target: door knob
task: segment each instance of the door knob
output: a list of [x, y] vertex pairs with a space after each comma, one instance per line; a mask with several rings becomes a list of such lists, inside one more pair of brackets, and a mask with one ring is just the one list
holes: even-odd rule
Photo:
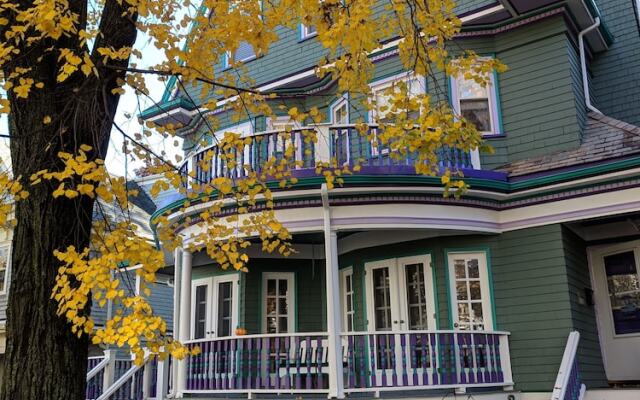
[[394, 324], [398, 324], [398, 321], [393, 321]]

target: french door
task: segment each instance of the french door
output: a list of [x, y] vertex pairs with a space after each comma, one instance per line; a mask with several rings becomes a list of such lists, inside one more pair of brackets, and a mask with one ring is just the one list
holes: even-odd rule
[[[376, 372], [378, 379], [385, 375], [391, 377], [393, 373], [402, 374], [402, 363], [389, 360], [402, 360], [402, 350], [401, 335], [391, 333], [418, 330], [435, 329], [435, 307], [431, 260], [430, 255], [389, 259], [365, 264], [367, 287], [367, 330], [376, 333]], [[386, 331], [390, 335], [383, 335]]]
[[609, 381], [640, 381], [640, 370], [637, 363], [640, 358], [640, 242], [636, 241], [598, 248], [591, 252], [591, 271], [593, 284], [595, 305], [599, 335], [606, 375]]
[[238, 274], [231, 274], [195, 280], [192, 283], [192, 326], [191, 335], [192, 339], [199, 339], [232, 336], [238, 323]]
[[448, 254], [449, 291], [451, 298], [451, 312], [453, 319], [453, 328], [457, 330], [493, 330], [493, 312], [487, 264], [486, 253], [482, 252], [453, 252]]

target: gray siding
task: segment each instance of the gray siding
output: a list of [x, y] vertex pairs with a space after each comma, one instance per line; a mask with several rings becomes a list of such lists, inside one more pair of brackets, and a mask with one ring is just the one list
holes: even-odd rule
[[601, 111], [610, 116], [640, 126], [640, 33], [637, 10], [634, 9], [634, 0], [595, 0], [603, 16], [603, 21], [614, 37], [614, 42], [608, 50], [596, 55], [591, 63], [592, 82], [596, 104]]

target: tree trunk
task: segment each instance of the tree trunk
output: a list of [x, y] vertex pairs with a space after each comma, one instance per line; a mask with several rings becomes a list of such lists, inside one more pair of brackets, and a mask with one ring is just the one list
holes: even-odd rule
[[[27, 186], [30, 196], [15, 206], [17, 225], [14, 229], [6, 331], [5, 369], [0, 396], [1, 400], [79, 400], [85, 398], [88, 338], [73, 334], [64, 316], [57, 316], [57, 304], [51, 296], [60, 262], [53, 256], [54, 250], [64, 250], [70, 245], [82, 250], [89, 245], [94, 200], [84, 196], [73, 199], [53, 198], [52, 193], [59, 184], [44, 182], [35, 186]], [[24, 48], [14, 64], [3, 67], [5, 77], [18, 67], [32, 68], [28, 76], [45, 84], [44, 89], [33, 89], [27, 99], [16, 98], [12, 90], [7, 93], [11, 104], [10, 127], [13, 174], [25, 183], [32, 174], [43, 169], [58, 170], [62, 165], [57, 152], [76, 153], [81, 144], [88, 144], [95, 149], [87, 154], [90, 159], [104, 158], [119, 97], [111, 91], [118, 86], [117, 81], [124, 78], [125, 72], [119, 69], [128, 65], [128, 60], [109, 62], [116, 69], [101, 66], [101, 57], [92, 57], [100, 76], [86, 77], [78, 72], [62, 84], [55, 81], [59, 70], [57, 55], [51, 48], [73, 48], [82, 53], [78, 38], [63, 38], [58, 42], [50, 41]], [[136, 38], [135, 16], [123, 16], [129, 3], [106, 0], [100, 24], [101, 35], [96, 39], [95, 47], [111, 47], [117, 49], [133, 46]], [[82, 18], [86, 18], [86, 1], [76, 0], [69, 3]], [[42, 123], [47, 116], [53, 120], [50, 124]]]

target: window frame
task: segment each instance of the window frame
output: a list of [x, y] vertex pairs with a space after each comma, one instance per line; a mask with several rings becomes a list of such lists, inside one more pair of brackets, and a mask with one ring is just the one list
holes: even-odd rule
[[[300, 23], [298, 28], [299, 30], [299, 41], [301, 42], [312, 38], [317, 36], [318, 35], [317, 28], [316, 28], [312, 26], [308, 26], [303, 23]], [[309, 28], [314, 28], [314, 31], [309, 31]]]
[[[352, 332], [356, 331], [355, 326], [355, 304], [354, 297], [355, 299], [354, 281], [353, 266], [348, 267], [340, 270], [340, 302], [341, 308], [342, 332]], [[347, 306], [348, 293], [351, 294], [351, 312], [349, 313]], [[351, 280], [351, 292], [347, 291], [347, 279], [349, 276]], [[352, 330], [348, 329], [349, 318], [351, 321]]]
[[[500, 102], [497, 73], [494, 71], [489, 74], [489, 82], [486, 87], [489, 105], [489, 112], [491, 127], [491, 131], [480, 131], [483, 137], [499, 136], [503, 134], [502, 129]], [[460, 99], [459, 92], [459, 83], [461, 77], [449, 76], [450, 95], [451, 105], [454, 111], [459, 115], [461, 115]]]
[[10, 284], [11, 272], [11, 262], [12, 246], [10, 242], [6, 244], [0, 245], [0, 250], [6, 249], [7, 253], [5, 272], [4, 280], [2, 289], [0, 291], [0, 295], [4, 295], [8, 294]]
[[[391, 86], [400, 82], [408, 82], [414, 80], [420, 84], [419, 90], [417, 94], [426, 94], [426, 84], [423, 76], [415, 73], [414, 71], [405, 71], [405, 72], [370, 82], [369, 86], [375, 100], [376, 93], [383, 92]], [[378, 124], [377, 119], [377, 107], [372, 107], [368, 112], [367, 116], [370, 123], [374, 124]]]
[[[261, 288], [262, 288], [261, 301], [261, 315], [260, 320], [261, 330], [263, 334], [269, 334], [267, 330], [267, 321], [268, 317], [267, 310], [267, 283], [269, 279], [283, 280], [287, 280], [288, 284], [287, 302], [288, 302], [287, 325], [288, 333], [293, 333], [297, 332], [296, 308], [296, 274], [293, 272], [263, 272], [261, 277], [262, 281]], [[278, 332], [274, 334], [279, 334], [283, 332]], [[276, 318], [278, 318], [278, 314], [276, 314]], [[278, 297], [277, 292], [276, 293], [276, 297]]]

